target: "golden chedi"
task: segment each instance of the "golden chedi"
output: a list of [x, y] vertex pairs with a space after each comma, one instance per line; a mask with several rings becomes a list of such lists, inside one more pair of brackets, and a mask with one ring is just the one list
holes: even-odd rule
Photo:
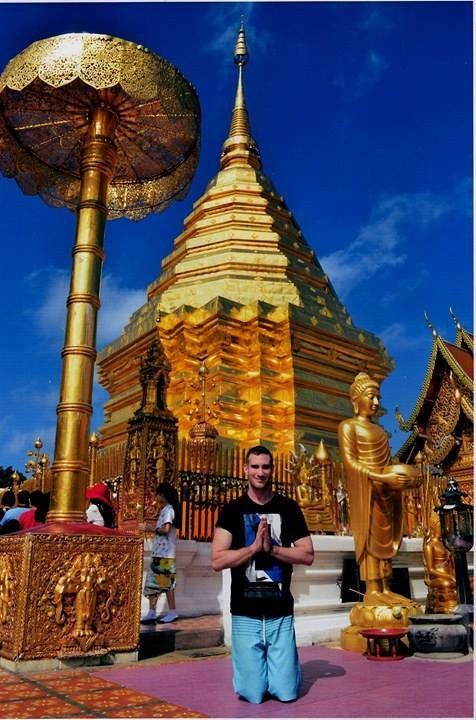
[[362, 602], [355, 605], [350, 614], [351, 626], [343, 631], [341, 640], [342, 648], [352, 650], [364, 650], [365, 643], [359, 633], [362, 628], [405, 627], [409, 616], [419, 614], [420, 606], [409, 599], [390, 590], [390, 581], [392, 572], [391, 561], [398, 551], [403, 537], [403, 491], [420, 484], [419, 467], [401, 464], [391, 464], [391, 453], [387, 435], [384, 429], [373, 421], [379, 410], [379, 384], [365, 373], [359, 373], [350, 387], [350, 396], [355, 416], [339, 424], [339, 443], [346, 472], [349, 497], [351, 530], [354, 536], [356, 559], [359, 566], [361, 579], [366, 582], [366, 592]]
[[[337, 450], [337, 430], [339, 422], [350, 414], [348, 388], [357, 371], [364, 370], [381, 380], [391, 371], [391, 361], [378, 337], [355, 326], [290, 209], [263, 169], [260, 149], [253, 135], [244, 90], [244, 76], [248, 58], [244, 30], [240, 29], [234, 55], [238, 78], [228, 135], [224, 142], [218, 170], [185, 219], [183, 230], [174, 240], [174, 249], [162, 262], [162, 273], [148, 286], [147, 302], [135, 311], [121, 335], [98, 354], [99, 381], [109, 393], [101, 435], [105, 449], [119, 448], [126, 436], [128, 421], [140, 401], [140, 388], [134, 363], [157, 333], [156, 318], [160, 308], [160, 337], [171, 368], [167, 404], [178, 420], [179, 439], [186, 440], [196, 419], [188, 413], [199, 392], [193, 386], [203, 357], [207, 358], [210, 384], [214, 389], [210, 399], [219, 413], [215, 424], [223, 448], [234, 451], [263, 443], [276, 452], [290, 453], [300, 444], [316, 450], [322, 437], [330, 451]], [[303, 187], [303, 194], [313, 190]]]

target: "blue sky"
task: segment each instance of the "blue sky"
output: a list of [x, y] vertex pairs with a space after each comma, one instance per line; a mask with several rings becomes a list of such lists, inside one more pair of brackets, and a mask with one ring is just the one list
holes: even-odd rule
[[[147, 285], [159, 276], [161, 259], [169, 252], [192, 205], [216, 171], [222, 143], [227, 135], [236, 83], [232, 54], [240, 17], [244, 15], [250, 59], [245, 72], [245, 88], [253, 136], [260, 147], [264, 170], [285, 200], [357, 325], [378, 334], [395, 360], [395, 370], [382, 386], [383, 403], [389, 412], [382, 422], [390, 433], [394, 452], [404, 442], [392, 412], [398, 404], [406, 417], [414, 406], [427, 365], [432, 339], [423, 317], [425, 309], [441, 335], [452, 341], [455, 329], [448, 310], [451, 304], [464, 326], [472, 328], [473, 290], [472, 171], [472, 2], [396, 2], [118, 3], [0, 3], [0, 67], [35, 40], [59, 34], [83, 31], [105, 33], [141, 43], [176, 65], [196, 88], [202, 108], [201, 157], [188, 198], [138, 223], [120, 219], [108, 223], [97, 347], [117, 338], [132, 311], [145, 302]], [[0, 176], [2, 259], [1, 295], [3, 327], [0, 339], [0, 464], [22, 467], [37, 435], [43, 439], [46, 451], [53, 453], [65, 313], [75, 222], [72, 212], [47, 207], [38, 197], [25, 197], [14, 181]], [[96, 385], [92, 429], [100, 428], [105, 392]]]

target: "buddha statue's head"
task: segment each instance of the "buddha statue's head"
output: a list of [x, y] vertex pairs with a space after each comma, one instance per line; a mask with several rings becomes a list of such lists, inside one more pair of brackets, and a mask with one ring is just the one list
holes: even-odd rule
[[360, 414], [370, 417], [376, 414], [378, 410], [380, 398], [379, 393], [379, 383], [370, 377], [367, 373], [361, 372], [356, 375], [353, 382], [350, 387], [350, 397], [355, 415]]

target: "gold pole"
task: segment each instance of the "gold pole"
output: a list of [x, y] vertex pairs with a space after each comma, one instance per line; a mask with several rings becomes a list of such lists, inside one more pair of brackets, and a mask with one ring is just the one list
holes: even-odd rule
[[[107, 193], [109, 184], [113, 176], [117, 150], [114, 143], [114, 135], [117, 124], [117, 115], [103, 102], [93, 113], [82, 154], [81, 165], [81, 183], [75, 244], [73, 251], [73, 264], [69, 297], [67, 301], [67, 315], [60, 396], [57, 412], [57, 422], [51, 506], [47, 522], [59, 521], [76, 522], [84, 520], [84, 499], [89, 471], [88, 449], [90, 417], [92, 413], [92, 395], [94, 364], [96, 357], [96, 329], [101, 273], [104, 257], [103, 246], [105, 226], [107, 215]], [[107, 101], [107, 91], [103, 91], [103, 98]]]

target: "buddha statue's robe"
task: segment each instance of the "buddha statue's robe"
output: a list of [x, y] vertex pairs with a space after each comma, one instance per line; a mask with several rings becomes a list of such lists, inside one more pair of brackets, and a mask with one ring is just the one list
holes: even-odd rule
[[341, 423], [339, 427], [339, 442], [346, 472], [349, 501], [350, 525], [354, 537], [356, 558], [360, 571], [361, 579], [366, 580], [387, 578], [392, 574], [390, 561], [397, 553], [401, 542], [403, 531], [403, 505], [402, 492], [392, 491], [388, 485], [373, 483], [368, 472], [384, 473], [390, 462], [391, 454], [387, 435], [382, 427], [370, 421], [355, 417]]

